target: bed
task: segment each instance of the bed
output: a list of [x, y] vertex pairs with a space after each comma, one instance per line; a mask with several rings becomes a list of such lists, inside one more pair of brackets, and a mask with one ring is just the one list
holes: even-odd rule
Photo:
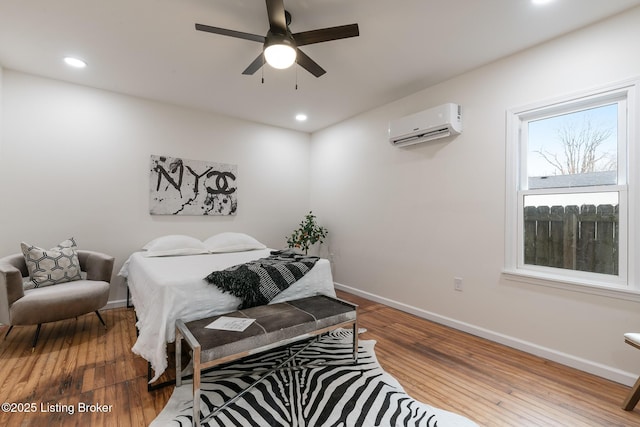
[[[229, 246], [215, 246], [216, 252], [211, 254], [211, 244], [201, 249], [195, 240], [191, 242], [194, 248], [184, 248], [185, 244], [167, 246], [146, 244], [143, 251], [133, 253], [124, 264], [118, 275], [126, 279], [138, 320], [136, 324], [139, 334], [131, 351], [149, 361], [154, 374], [149, 383], [155, 382], [167, 368], [167, 343], [175, 342], [175, 321], [180, 318], [187, 322], [236, 310], [242, 300], [223, 291], [203, 280], [209, 273], [268, 256], [272, 251], [261, 244], [233, 246], [233, 250], [229, 251]], [[330, 264], [327, 259], [319, 259], [311, 270], [299, 280], [276, 296], [270, 303], [276, 303], [316, 295], [335, 296]]]

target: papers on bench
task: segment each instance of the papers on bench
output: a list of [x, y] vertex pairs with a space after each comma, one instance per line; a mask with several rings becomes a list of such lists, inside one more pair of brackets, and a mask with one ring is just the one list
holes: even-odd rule
[[222, 316], [217, 319], [204, 328], [213, 329], [231, 331], [236, 331], [240, 332], [243, 331], [251, 325], [255, 320], [255, 319]]

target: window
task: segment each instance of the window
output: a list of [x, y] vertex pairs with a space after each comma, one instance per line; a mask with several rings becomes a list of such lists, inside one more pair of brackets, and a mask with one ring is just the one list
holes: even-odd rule
[[632, 82], [609, 87], [595, 92], [515, 110], [508, 113], [507, 149], [508, 153], [507, 184], [506, 274], [523, 276], [558, 286], [564, 285], [614, 289], [631, 292], [639, 291], [633, 281], [634, 251], [632, 234], [637, 226], [632, 220], [639, 215], [629, 201], [636, 201], [637, 178], [631, 181], [629, 164], [635, 157], [635, 127], [637, 82]]

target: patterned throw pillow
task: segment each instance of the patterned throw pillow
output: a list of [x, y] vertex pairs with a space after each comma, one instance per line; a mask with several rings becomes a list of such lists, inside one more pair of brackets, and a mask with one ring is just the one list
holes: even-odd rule
[[77, 245], [72, 237], [62, 242], [54, 248], [47, 250], [22, 242], [21, 246], [29, 273], [35, 287], [42, 287], [81, 279], [80, 268], [77, 253]]

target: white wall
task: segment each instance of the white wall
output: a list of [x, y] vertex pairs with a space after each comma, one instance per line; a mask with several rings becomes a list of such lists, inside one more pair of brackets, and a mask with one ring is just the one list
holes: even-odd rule
[[[640, 7], [631, 12], [481, 68], [349, 120], [312, 135], [311, 168], [311, 207], [330, 232], [329, 254], [334, 260], [334, 280], [357, 292], [436, 320], [626, 383], [633, 382], [633, 373], [640, 372], [639, 352], [624, 344], [622, 333], [640, 329], [640, 303], [506, 281], [500, 274], [504, 266], [505, 176], [505, 110], [640, 75], [640, 56], [636, 55], [640, 36]], [[418, 145], [402, 149], [392, 147], [386, 140], [387, 121], [446, 102], [462, 104], [464, 133], [455, 139]], [[453, 291], [454, 277], [463, 277], [464, 292]]]
[[2, 155], [3, 145], [3, 131], [2, 133], [3, 125], [2, 103], [3, 95], [3, 68], [0, 63], [0, 161], [1, 161], [3, 154]]
[[[21, 241], [49, 248], [74, 235], [80, 247], [106, 252], [116, 257], [115, 274], [129, 255], [151, 239], [164, 234], [186, 234], [203, 239], [221, 231], [237, 231], [249, 233], [271, 247], [285, 247], [285, 237], [298, 225], [309, 206], [309, 135], [113, 93], [41, 78], [5, 69], [1, 80], [3, 119], [0, 159], [0, 254], [19, 253]], [[238, 166], [238, 214], [230, 217], [151, 216], [148, 211], [150, 154], [164, 155], [234, 164]], [[114, 275], [110, 300], [112, 304], [125, 299], [126, 289], [121, 279]]]

